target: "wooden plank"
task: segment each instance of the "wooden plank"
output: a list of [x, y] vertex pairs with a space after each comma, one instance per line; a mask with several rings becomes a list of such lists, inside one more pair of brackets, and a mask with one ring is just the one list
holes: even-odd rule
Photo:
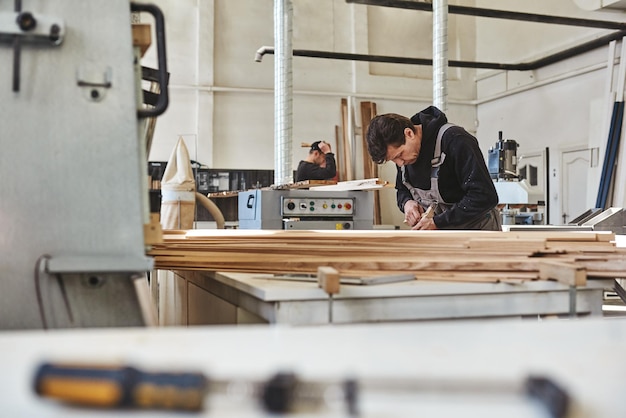
[[139, 47], [142, 58], [151, 44], [151, 26], [148, 24], [132, 24], [132, 36], [133, 46]]
[[[573, 241], [567, 242], [567, 234], [558, 233], [534, 235], [487, 231], [338, 231], [202, 230], [180, 231], [174, 230], [165, 234], [163, 243], [154, 245], [147, 255], [154, 257], [156, 267], [161, 269], [214, 270], [282, 274], [287, 272], [315, 274], [319, 266], [327, 266], [353, 277], [365, 277], [369, 275], [412, 274], [423, 280], [454, 280], [458, 281], [517, 282], [525, 280], [556, 279], [565, 283], [584, 283], [587, 277], [626, 277], [626, 252], [605, 240], [596, 240], [596, 235], [569, 234]], [[563, 246], [561, 251], [543, 250], [543, 245], [557, 241]]]
[[366, 134], [371, 120], [373, 116], [372, 113], [372, 103], [368, 101], [363, 101], [360, 103], [361, 123], [361, 142], [363, 161], [363, 177], [368, 178], [377, 177], [377, 167], [370, 158], [367, 148]]
[[544, 280], [553, 279], [570, 286], [582, 286], [586, 285], [587, 272], [585, 268], [575, 264], [553, 261], [541, 261], [539, 264], [539, 277]]
[[377, 178], [369, 178], [367, 179], [362, 179], [346, 181], [342, 181], [335, 184], [328, 185], [312, 186], [310, 188], [311, 190], [320, 191], [343, 191], [366, 190], [379, 189], [385, 186], [386, 182], [382, 181]]
[[[378, 165], [374, 163], [369, 155], [367, 147], [366, 135], [369, 128], [370, 121], [376, 116], [376, 103], [365, 101], [361, 103], [361, 128], [363, 163], [363, 178], [378, 178]], [[381, 217], [380, 198], [379, 193], [375, 193], [374, 198], [374, 225], [381, 225]]]
[[346, 179], [346, 171], [345, 164], [343, 160], [345, 151], [342, 146], [343, 144], [342, 134], [339, 126], [335, 124], [335, 138], [337, 146], [336, 157], [336, 165], [337, 175], [338, 181], [342, 181]]
[[348, 102], [346, 98], [342, 98], [341, 101], [342, 128], [341, 149], [343, 150], [342, 155], [342, 160], [344, 167], [344, 173], [345, 177], [342, 179], [346, 181], [353, 180], [352, 167], [352, 160], [351, 162], [352, 153], [351, 144], [348, 131], [349, 119], [350, 118]]
[[320, 266], [317, 270], [318, 282], [318, 286], [323, 289], [326, 293], [330, 295], [339, 293], [340, 287], [340, 279], [339, 272], [335, 269], [329, 266]]
[[534, 252], [540, 252], [546, 249], [546, 239], [517, 239], [513, 240], [509, 239], [495, 239], [477, 238], [475, 239], [471, 239], [467, 242], [470, 249], [471, 249], [489, 252], [489, 251], [496, 252], [506, 249], [510, 246], [513, 246], [517, 251], [524, 247], [524, 250]]

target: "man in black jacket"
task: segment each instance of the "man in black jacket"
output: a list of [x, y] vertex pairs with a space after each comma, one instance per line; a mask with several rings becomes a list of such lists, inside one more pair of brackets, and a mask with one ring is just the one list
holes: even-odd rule
[[336, 174], [336, 164], [334, 155], [331, 151], [330, 144], [323, 141], [317, 141], [312, 144], [306, 159], [301, 161], [298, 166], [295, 180], [296, 182], [308, 180], [329, 180], [334, 178]]
[[[405, 222], [413, 229], [464, 229], [501, 230], [500, 214], [497, 209], [498, 197], [483, 156], [476, 139], [463, 128], [449, 123], [444, 113], [433, 105], [409, 118], [392, 113], [376, 116], [370, 123], [367, 135], [367, 147], [372, 160], [378, 164], [392, 160], [397, 166], [396, 186], [398, 207], [405, 215]], [[421, 217], [424, 212], [433, 203], [435, 208], [434, 217]]]

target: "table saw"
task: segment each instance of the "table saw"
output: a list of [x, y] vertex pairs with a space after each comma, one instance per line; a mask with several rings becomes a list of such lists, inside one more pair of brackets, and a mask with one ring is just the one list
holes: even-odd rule
[[[141, 294], [147, 290], [146, 274], [153, 261], [145, 255], [144, 227], [149, 224], [147, 178], [145, 174], [147, 143], [143, 134], [147, 119], [161, 115], [167, 106], [164, 18], [158, 7], [121, 0], [75, 1], [16, 0], [0, 2], [0, 112], [2, 116], [0, 178], [0, 323], [0, 329], [45, 328], [105, 326], [137, 326], [147, 323], [149, 303], [142, 303]], [[140, 59], [143, 45], [133, 46], [131, 14], [150, 13], [155, 20], [161, 92], [152, 107], [143, 106]]]

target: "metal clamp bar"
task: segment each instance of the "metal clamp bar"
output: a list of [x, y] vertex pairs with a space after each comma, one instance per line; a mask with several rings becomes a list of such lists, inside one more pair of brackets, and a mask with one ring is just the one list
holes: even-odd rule
[[141, 118], [155, 117], [164, 113], [168, 106], [168, 78], [166, 54], [165, 41], [165, 31], [164, 16], [161, 10], [154, 5], [148, 4], [131, 3], [131, 12], [146, 12], [152, 14], [155, 20], [156, 26], [155, 30], [157, 42], [158, 79], [160, 87], [160, 93], [156, 105], [150, 109], [138, 109], [137, 116]]

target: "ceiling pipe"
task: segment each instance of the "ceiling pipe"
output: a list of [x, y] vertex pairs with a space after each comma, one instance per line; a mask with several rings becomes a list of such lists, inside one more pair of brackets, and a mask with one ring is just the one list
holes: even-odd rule
[[[606, 45], [612, 41], [621, 39], [626, 35], [626, 31], [617, 31], [601, 37], [532, 61], [514, 64], [486, 62], [482, 62], [451, 60], [448, 61], [448, 67], [487, 69], [517, 71], [528, 71], [537, 69], [570, 58]], [[364, 54], [355, 54], [326, 51], [304, 50], [299, 50], [293, 49], [293, 56], [359, 61], [404, 64], [429, 66], [433, 65], [433, 59], [400, 57]], [[274, 47], [270, 46], [262, 46], [255, 52], [255, 61], [260, 62], [265, 54], [274, 54]]]
[[433, 44], [432, 48], [433, 60], [433, 104], [445, 113], [447, 109], [448, 85], [447, 87], [448, 75], [448, 0], [434, 0], [433, 23]]
[[292, 62], [293, 58], [292, 37], [292, 29], [293, 7], [291, 0], [274, 0], [274, 38], [279, 51], [275, 58], [274, 81], [274, 162], [275, 169], [274, 174], [274, 184], [279, 185], [293, 182], [292, 161], [293, 102], [293, 85]]
[[[450, 5], [448, 10], [449, 14], [456, 14], [490, 18], [496, 18], [523, 21], [564, 25], [619, 30], [626, 30], [626, 23], [588, 19], [584, 19], [536, 14], [498, 10]], [[426, 11], [432, 12], [432, 4], [430, 3], [402, 0], [346, 0], [346, 3], [351, 3], [367, 5]]]

